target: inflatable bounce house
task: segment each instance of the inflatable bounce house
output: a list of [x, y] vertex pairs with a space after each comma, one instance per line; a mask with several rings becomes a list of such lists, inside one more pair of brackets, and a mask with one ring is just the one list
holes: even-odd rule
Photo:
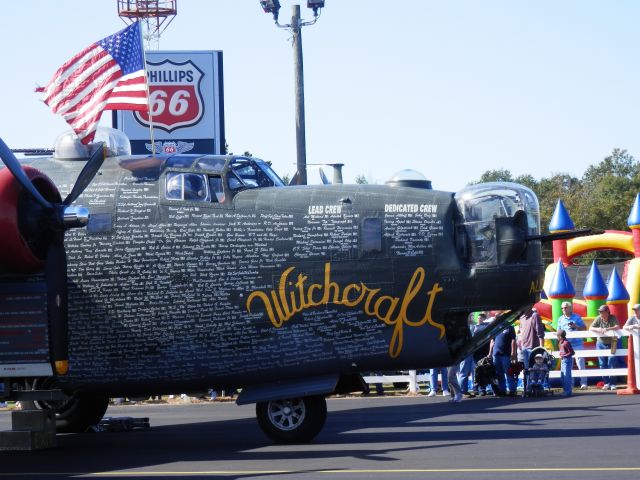
[[[560, 304], [565, 301], [573, 302], [573, 310], [584, 319], [588, 327], [602, 304], [607, 304], [622, 326], [631, 314], [631, 306], [640, 302], [640, 195], [638, 193], [628, 219], [629, 231], [606, 231], [600, 234], [573, 238], [568, 240], [557, 240], [553, 242], [553, 254], [554, 262], [547, 267], [541, 301], [535, 305], [548, 331], [555, 331], [557, 327], [557, 320], [562, 313]], [[590, 267], [574, 265], [573, 259], [591, 251], [614, 250], [627, 253], [634, 258], [621, 263], [598, 266], [595, 260]], [[561, 200], [557, 204], [549, 226], [550, 233], [573, 231], [575, 227]], [[593, 338], [585, 342], [585, 348], [592, 348]], [[603, 272], [608, 279], [606, 283], [603, 278]], [[596, 367], [597, 363], [587, 362]], [[577, 295], [576, 290], [582, 293]]]

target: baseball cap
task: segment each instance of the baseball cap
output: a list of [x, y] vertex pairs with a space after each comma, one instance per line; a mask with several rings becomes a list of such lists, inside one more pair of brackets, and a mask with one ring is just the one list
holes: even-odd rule
[[535, 357], [536, 359], [539, 358], [543, 359], [543, 355], [541, 354], [537, 354]]
[[567, 307], [571, 307], [571, 303], [567, 301], [563, 301], [565, 302], [562, 302], [561, 306], [562, 308]]
[[598, 311], [602, 312], [603, 311], [609, 311], [609, 307], [606, 305], [601, 305], [598, 309]]
[[640, 310], [640, 304], [637, 304], [633, 305], [632, 309], [635, 310]]

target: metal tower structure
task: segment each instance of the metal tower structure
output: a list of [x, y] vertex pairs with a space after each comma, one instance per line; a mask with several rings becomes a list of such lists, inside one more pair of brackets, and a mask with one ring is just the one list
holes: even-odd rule
[[132, 23], [136, 21], [142, 22], [143, 30], [143, 34], [147, 49], [159, 49], [159, 40], [161, 35], [177, 14], [177, 0], [117, 0], [119, 17], [126, 23]]

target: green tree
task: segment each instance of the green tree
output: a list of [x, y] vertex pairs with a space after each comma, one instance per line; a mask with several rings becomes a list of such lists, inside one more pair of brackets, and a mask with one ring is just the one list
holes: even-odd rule
[[557, 173], [548, 178], [542, 178], [533, 189], [539, 198], [541, 217], [541, 226], [544, 232], [547, 229], [556, 206], [558, 199], [562, 199], [569, 212], [574, 211], [580, 181], [576, 178], [566, 173]]
[[495, 170], [488, 170], [482, 174], [478, 183], [495, 182], [513, 182], [514, 180], [512, 175], [510, 171], [506, 169], [499, 169]]
[[364, 174], [360, 174], [356, 176], [355, 181], [356, 184], [369, 184], [369, 182]]
[[570, 210], [574, 223], [600, 229], [609, 229], [626, 230], [628, 216], [637, 192], [640, 191], [640, 164], [626, 150], [614, 149], [611, 155], [598, 164], [590, 166], [583, 176], [578, 195], [579, 200], [573, 206], [576, 211]]
[[622, 178], [626, 178], [630, 180], [638, 176], [639, 171], [639, 165], [632, 155], [628, 154], [626, 150], [615, 148], [611, 155], [607, 157], [597, 165], [590, 166], [584, 173], [583, 180], [588, 183], [596, 183], [601, 179], [608, 176], [613, 176]]
[[532, 175], [528, 174], [524, 174], [517, 177], [513, 180], [516, 183], [522, 184], [522, 185], [526, 186], [535, 192], [538, 187], [538, 182]]

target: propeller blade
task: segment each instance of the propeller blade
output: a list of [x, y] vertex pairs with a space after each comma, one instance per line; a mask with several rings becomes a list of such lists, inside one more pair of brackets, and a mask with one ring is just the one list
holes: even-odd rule
[[47, 287], [47, 298], [50, 329], [51, 357], [57, 374], [66, 374], [68, 367], [68, 323], [67, 260], [64, 248], [64, 231], [59, 231], [54, 234], [48, 249], [45, 270], [45, 275]]
[[330, 164], [333, 168], [333, 183], [336, 184], [343, 184], [342, 167], [345, 165], [341, 163]]
[[288, 185], [298, 185], [299, 178], [299, 174], [297, 170], [296, 172], [289, 182]]
[[74, 202], [82, 193], [91, 182], [104, 162], [105, 156], [105, 144], [101, 143], [99, 147], [91, 156], [80, 173], [71, 191], [62, 203], [67, 206]]
[[324, 185], [331, 184], [331, 183], [328, 179], [322, 168], [319, 168], [319, 172], [321, 180]]
[[53, 208], [52, 204], [46, 200], [34, 186], [24, 172], [18, 160], [10, 149], [0, 137], [0, 157], [15, 178], [20, 184], [41, 206], [47, 210], [52, 210]]

